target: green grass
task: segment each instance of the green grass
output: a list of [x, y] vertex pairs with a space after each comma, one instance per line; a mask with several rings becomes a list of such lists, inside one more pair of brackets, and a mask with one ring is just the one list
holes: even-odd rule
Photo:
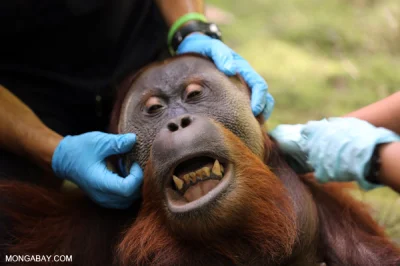
[[[236, 18], [231, 25], [221, 25], [225, 42], [248, 61], [268, 82], [270, 90], [276, 101], [276, 106], [268, 123], [270, 129], [281, 123], [303, 123], [309, 120], [332, 116], [340, 116], [385, 97], [400, 90], [400, 7], [399, 0], [251, 0], [242, 1], [222, 0], [209, 0], [207, 2], [233, 14]], [[392, 236], [395, 241], [400, 244], [400, 216], [399, 209], [400, 199], [397, 194], [387, 188], [381, 188], [369, 192], [353, 191], [353, 195], [371, 205], [373, 210], [373, 215], [379, 223], [386, 226], [387, 233]]]
[[207, 2], [233, 14], [236, 18], [231, 25], [221, 25], [226, 43], [250, 62], [250, 63], [268, 82], [270, 90], [276, 101], [276, 106], [269, 122], [270, 129], [281, 123], [299, 123], [330, 116], [339, 116], [385, 97], [400, 89], [400, 6], [397, 0], [324, 0], [249, 0], [243, 1], [221, 0], [211, 0]]

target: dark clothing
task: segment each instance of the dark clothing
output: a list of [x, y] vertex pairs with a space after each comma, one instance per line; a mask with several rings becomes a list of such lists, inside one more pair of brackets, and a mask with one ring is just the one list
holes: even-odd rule
[[0, 2], [0, 32], [1, 36], [0, 49], [0, 83], [15, 94], [36, 112], [36, 113], [49, 127], [62, 134], [75, 134], [95, 130], [105, 130], [112, 101], [113, 90], [123, 77], [156, 59], [166, 48], [166, 39], [167, 27], [152, 0], [43, 0], [39, 1], [29, 0], [6, 0]]
[[[106, 131], [113, 99], [113, 93], [118, 83], [128, 74], [161, 57], [165, 56], [167, 27], [153, 0], [5, 0], [0, 2], [0, 83], [12, 92], [31, 108], [48, 127], [63, 135], [73, 135], [96, 130]], [[26, 160], [0, 150], [0, 179], [5, 177], [29, 180], [34, 180], [37, 175]]]

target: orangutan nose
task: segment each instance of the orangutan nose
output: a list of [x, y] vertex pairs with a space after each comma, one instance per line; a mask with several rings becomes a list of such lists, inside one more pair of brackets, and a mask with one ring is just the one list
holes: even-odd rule
[[216, 122], [207, 117], [191, 114], [185, 114], [167, 121], [155, 138], [152, 147], [152, 155], [153, 163], [161, 163], [169, 161], [179, 161], [184, 158], [189, 158], [194, 154], [198, 155], [204, 151], [213, 151], [217, 149], [223, 151], [225, 150], [224, 139], [219, 127]]
[[170, 132], [174, 132], [187, 127], [191, 125], [194, 118], [188, 115], [182, 115], [184, 116], [180, 116], [171, 120], [167, 123], [167, 127]]

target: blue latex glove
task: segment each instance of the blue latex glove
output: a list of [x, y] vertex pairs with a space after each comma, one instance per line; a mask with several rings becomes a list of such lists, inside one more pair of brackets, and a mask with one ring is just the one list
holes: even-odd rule
[[52, 166], [53, 170], [57, 176], [71, 181], [76, 184], [87, 193], [91, 199], [103, 207], [110, 208], [124, 209], [130, 206], [134, 200], [140, 196], [140, 189], [143, 179], [143, 174], [142, 170], [138, 164], [134, 163], [130, 170], [130, 174], [124, 178], [110, 171], [106, 166], [105, 158], [117, 154], [125, 153], [131, 150], [136, 141], [136, 135], [131, 133], [127, 134], [117, 135], [100, 132], [91, 132], [80, 135], [74, 136], [66, 136], [58, 145], [53, 155], [52, 162]]
[[251, 106], [253, 114], [256, 116], [262, 113], [265, 120], [269, 118], [274, 107], [274, 100], [268, 91], [268, 86], [264, 79], [250, 66], [248, 62], [221, 41], [199, 33], [193, 33], [185, 38], [178, 47], [177, 54], [192, 52], [201, 54], [212, 59], [219, 70], [229, 76], [240, 74], [246, 82], [252, 91], [251, 100]]
[[400, 141], [400, 136], [389, 130], [382, 128], [378, 128], [365, 121], [354, 118], [332, 118], [319, 121], [313, 121], [309, 122], [305, 125], [280, 125], [269, 134], [276, 139], [284, 153], [292, 158], [297, 164], [297, 172], [308, 172], [311, 168], [315, 170], [314, 174], [317, 179], [323, 183], [331, 181], [357, 181], [362, 188], [367, 190], [379, 186], [364, 180], [370, 168], [370, 162], [374, 149], [377, 144], [388, 143], [396, 141]]

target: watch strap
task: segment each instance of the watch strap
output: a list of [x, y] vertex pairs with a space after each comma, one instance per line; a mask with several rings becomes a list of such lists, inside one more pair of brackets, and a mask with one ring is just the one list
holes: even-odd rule
[[381, 184], [381, 182], [379, 180], [380, 171], [381, 165], [381, 159], [379, 153], [379, 149], [381, 145], [377, 145], [374, 150], [370, 160], [370, 167], [368, 172], [365, 178], [366, 180], [367, 181], [373, 184]]
[[170, 48], [172, 39], [176, 32], [185, 24], [190, 21], [198, 21], [207, 22], [207, 20], [205, 16], [203, 14], [195, 12], [191, 12], [193, 13], [188, 13], [182, 16], [175, 21], [170, 28], [168, 34], [167, 40], [168, 48], [169, 46]]
[[210, 23], [197, 20], [193, 20], [186, 23], [176, 31], [174, 35], [172, 37], [171, 41], [169, 45], [169, 48], [171, 55], [174, 55], [179, 46], [184, 39], [190, 34], [196, 32], [202, 33], [212, 38], [222, 40], [222, 36], [221, 32], [218, 27], [215, 23]]

